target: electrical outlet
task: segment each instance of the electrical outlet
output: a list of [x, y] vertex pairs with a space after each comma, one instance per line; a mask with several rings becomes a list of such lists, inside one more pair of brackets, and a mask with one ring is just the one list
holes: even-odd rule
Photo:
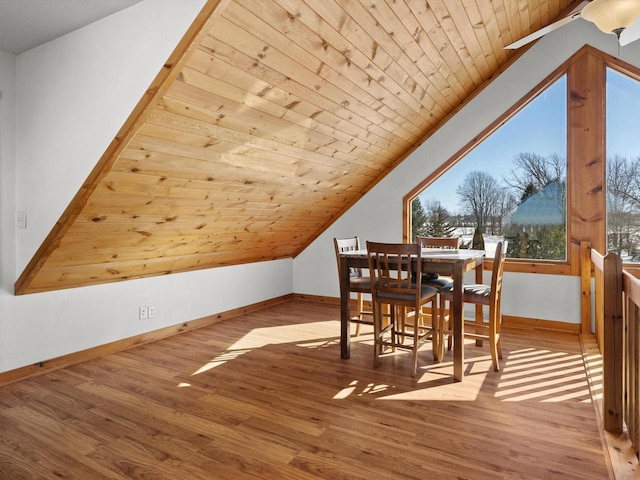
[[139, 310], [139, 319], [142, 320], [148, 319], [149, 315], [149, 311], [148, 307], [140, 307]]
[[155, 317], [155, 306], [149, 306], [148, 309], [148, 318], [150, 319]]

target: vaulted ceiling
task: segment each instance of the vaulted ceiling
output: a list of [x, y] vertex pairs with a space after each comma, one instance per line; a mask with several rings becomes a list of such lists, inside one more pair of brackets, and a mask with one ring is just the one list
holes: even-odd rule
[[148, 90], [15, 284], [16, 295], [193, 270], [296, 256], [507, 65], [517, 54], [504, 46], [554, 21], [576, 3], [569, 0], [209, 0]]

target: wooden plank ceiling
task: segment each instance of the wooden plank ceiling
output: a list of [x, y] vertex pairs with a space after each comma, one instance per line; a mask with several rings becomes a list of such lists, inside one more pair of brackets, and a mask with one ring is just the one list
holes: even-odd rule
[[212, 1], [208, 2], [149, 89], [15, 284], [16, 295], [235, 264], [293, 257], [299, 253], [495, 75], [517, 54], [502, 47], [553, 21], [573, 5], [571, 0], [250, 0]]

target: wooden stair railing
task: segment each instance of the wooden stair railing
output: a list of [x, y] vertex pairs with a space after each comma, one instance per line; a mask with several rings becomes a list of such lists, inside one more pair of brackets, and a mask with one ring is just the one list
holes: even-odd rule
[[626, 432], [637, 457], [640, 449], [640, 280], [622, 267], [622, 261], [618, 255], [611, 253], [605, 256], [590, 247], [588, 242], [582, 242], [583, 258], [590, 260], [589, 266], [582, 265], [582, 283], [583, 296], [587, 291], [587, 299], [583, 298], [582, 325], [586, 325], [585, 317], [591, 317], [591, 276], [593, 272], [595, 298], [594, 302], [595, 334], [603, 360], [603, 380], [602, 415], [605, 430], [615, 434]]
[[592, 248], [590, 258], [594, 267], [595, 289], [595, 306], [596, 336], [603, 358], [603, 418], [605, 430], [614, 433], [623, 433], [623, 399], [624, 395], [623, 382], [623, 344], [624, 331], [622, 303], [622, 262], [618, 255], [611, 253], [604, 256]]

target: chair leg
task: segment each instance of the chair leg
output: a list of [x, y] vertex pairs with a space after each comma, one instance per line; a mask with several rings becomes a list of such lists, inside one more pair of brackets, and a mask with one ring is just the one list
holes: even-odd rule
[[[446, 313], [446, 308], [447, 300], [440, 300], [439, 313], [440, 322], [442, 326], [442, 333], [440, 342], [441, 352], [440, 358], [442, 359], [444, 356], [444, 331], [448, 330], [450, 331], [452, 326], [451, 309], [451, 302], [449, 302], [449, 307], [448, 316]], [[450, 333], [447, 336], [447, 350], [451, 350], [453, 341], [453, 335]]]
[[399, 307], [393, 305], [389, 305], [390, 311], [390, 320], [391, 326], [390, 330], [391, 340], [391, 344], [392, 352], [395, 352], [396, 344], [397, 341], [396, 336], [396, 328], [400, 320], [398, 318], [398, 311]]
[[[363, 294], [359, 292], [358, 294], [357, 292], [357, 318], [361, 321], [363, 316], [362, 313], [363, 309]], [[360, 323], [356, 323], [356, 327], [355, 334], [356, 338], [360, 333], [360, 328], [361, 324]]]
[[444, 338], [445, 324], [444, 305], [444, 301], [441, 299], [438, 308], [439, 309], [437, 317], [437, 332], [433, 333], [438, 335], [438, 339], [437, 343], [438, 345], [438, 361], [441, 362], [444, 358]]
[[501, 359], [503, 358], [501, 343], [501, 323], [502, 319], [500, 307], [500, 303], [498, 303], [498, 306], [496, 314], [496, 333], [497, 337], [496, 339], [498, 358]]
[[489, 338], [491, 354], [492, 361], [494, 370], [497, 371], [500, 369], [498, 359], [498, 340], [496, 311], [490, 312], [489, 325]]
[[379, 303], [375, 302], [373, 309], [373, 316], [374, 338], [374, 346], [373, 351], [374, 355], [373, 362], [373, 367], [376, 368], [378, 367], [380, 362], [379, 358], [382, 345], [381, 342], [381, 330], [382, 322], [381, 307]]
[[412, 377], [415, 377], [417, 372], [418, 348], [420, 333], [420, 308], [415, 312], [414, 319], [414, 331], [413, 340], [412, 363]]
[[[393, 306], [392, 308], [399, 309], [397, 310], [401, 313], [398, 320], [399, 324], [399, 330], [402, 332], [400, 336], [400, 343], [404, 343], [405, 341], [406, 319], [407, 315], [406, 308], [404, 307]], [[393, 343], [395, 346], [395, 341]]]
[[438, 312], [438, 305], [436, 300], [437, 296], [431, 303], [431, 314], [432, 342], [432, 353], [433, 351], [434, 362], [439, 362], [441, 358], [439, 346], [441, 342], [440, 335], [441, 330]]

